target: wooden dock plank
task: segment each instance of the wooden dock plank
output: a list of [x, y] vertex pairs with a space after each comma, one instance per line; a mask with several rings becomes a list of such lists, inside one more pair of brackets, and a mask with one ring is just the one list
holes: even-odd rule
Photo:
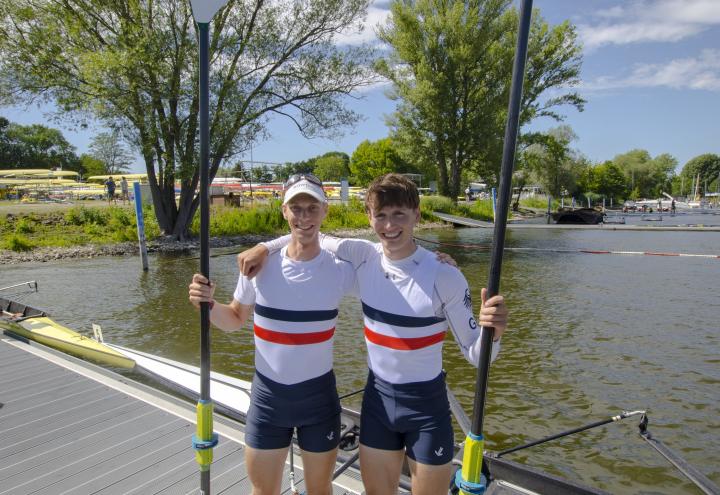
[[[0, 361], [4, 365], [0, 374], [0, 488], [0, 495], [25, 495], [148, 494], [152, 493], [195, 494], [199, 493], [199, 473], [190, 439], [195, 430], [193, 405], [93, 365], [36, 344], [0, 338]], [[213, 492], [229, 495], [250, 493], [251, 489], [245, 466], [242, 425], [228, 419], [218, 418], [214, 427], [221, 435], [220, 443], [214, 450], [214, 461], [211, 469]], [[339, 480], [345, 484], [334, 486], [333, 492], [339, 494], [363, 492], [358, 473], [343, 475]], [[302, 487], [302, 468], [296, 467], [297, 486]], [[283, 488], [290, 484], [285, 478]]]

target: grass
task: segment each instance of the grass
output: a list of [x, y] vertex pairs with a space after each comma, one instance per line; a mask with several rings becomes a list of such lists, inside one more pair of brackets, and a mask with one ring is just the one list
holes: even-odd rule
[[[39, 247], [67, 247], [90, 244], [106, 244], [137, 240], [135, 215], [132, 207], [124, 206], [91, 207], [78, 205], [63, 212], [35, 213], [24, 215], [8, 215], [0, 220], [0, 248], [16, 251], [27, 251]], [[225, 206], [212, 206], [210, 220], [210, 236], [235, 236], [247, 234], [264, 234], [271, 235], [287, 232], [287, 224], [282, 215], [279, 200], [266, 203], [260, 203], [244, 208]], [[438, 220], [431, 213], [437, 211], [482, 220], [492, 220], [492, 205], [489, 199], [466, 203], [455, 204], [448, 198], [437, 196], [423, 196], [420, 203], [421, 222], [434, 222]], [[363, 203], [355, 197], [346, 204], [331, 204], [328, 215], [322, 226], [324, 231], [365, 228], [369, 226]], [[161, 233], [151, 206], [144, 205], [145, 234], [148, 241], [157, 238]], [[199, 210], [191, 223], [190, 233], [196, 237], [199, 233]], [[542, 199], [524, 201], [520, 203], [527, 206], [546, 207]]]
[[[27, 251], [41, 247], [67, 247], [91, 244], [108, 244], [137, 240], [135, 213], [132, 208], [119, 206], [99, 207], [80, 206], [71, 208], [63, 213], [34, 213], [27, 215], [8, 215], [0, 219], [0, 248], [16, 251]], [[210, 236], [234, 236], [246, 234], [279, 234], [287, 231], [287, 224], [282, 214], [279, 200], [266, 203], [259, 203], [247, 208], [216, 206], [211, 207]], [[363, 204], [356, 199], [345, 205], [331, 203], [329, 213], [323, 225], [324, 230], [363, 228], [369, 227]], [[144, 217], [146, 238], [151, 241], [160, 235], [160, 229], [151, 207], [144, 206]], [[191, 223], [190, 234], [199, 235], [199, 210]]]
[[[135, 216], [133, 208], [116, 206], [104, 207], [90, 207], [80, 206], [71, 208], [63, 213], [54, 212], [12, 216], [8, 215], [0, 221], [0, 248], [16, 251], [27, 251], [40, 247], [67, 247], [91, 244], [107, 244], [137, 240]], [[146, 207], [144, 212], [147, 239], [153, 239], [159, 235], [160, 231], [151, 208]]]
[[431, 211], [436, 211], [453, 215], [460, 216], [486, 221], [491, 221], [493, 217], [492, 208], [492, 204], [490, 199], [478, 200], [471, 203], [461, 203], [457, 204], [453, 203], [451, 199], [441, 196], [423, 196], [421, 199], [421, 215], [424, 220], [429, 220], [434, 219]]

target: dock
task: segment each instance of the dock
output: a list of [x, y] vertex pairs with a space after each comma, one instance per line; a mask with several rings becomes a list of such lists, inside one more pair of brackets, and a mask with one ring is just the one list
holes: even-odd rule
[[[118, 374], [35, 343], [0, 334], [0, 489], [0, 495], [171, 494], [199, 494], [200, 477], [191, 440], [196, 428], [195, 405]], [[244, 428], [242, 424], [215, 414], [214, 429], [220, 438], [211, 468], [211, 488], [213, 494], [244, 495], [252, 492], [244, 461]], [[332, 493], [339, 495], [362, 494], [363, 489], [358, 470], [352, 466], [335, 480]], [[299, 450], [295, 449], [295, 477], [297, 490], [303, 491], [303, 476]], [[290, 493], [287, 464], [284, 475], [282, 493]]]
[[[710, 226], [684, 226], [632, 225], [612, 223], [605, 224], [601, 223], [596, 225], [578, 224], [568, 224], [522, 223], [510, 221], [506, 224], [508, 229], [529, 229], [542, 230], [546, 229], [559, 230], [589, 230], [612, 231], [631, 231], [654, 232], [668, 231], [679, 232], [720, 232], [720, 227]], [[494, 224], [491, 222], [484, 221], [437, 212], [432, 212], [436, 217], [446, 222], [465, 227], [482, 228], [494, 228]]]

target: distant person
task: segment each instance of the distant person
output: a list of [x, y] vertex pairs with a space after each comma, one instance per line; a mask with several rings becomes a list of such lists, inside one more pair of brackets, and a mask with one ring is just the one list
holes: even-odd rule
[[671, 211], [672, 215], [675, 215], [676, 211], [676, 203], [674, 199], [672, 199], [671, 204]]
[[465, 189], [466, 202], [471, 200], [471, 192], [469, 186]]
[[663, 211], [662, 206], [662, 199], [658, 199], [658, 211], [661, 212]]
[[116, 184], [114, 181], [112, 176], [110, 176], [104, 183], [106, 187], [107, 190], [108, 200], [109, 205], [111, 201], [115, 201], [115, 196]]
[[128, 183], [125, 177], [123, 176], [121, 180], [121, 198], [124, 204], [129, 201], [129, 190]]

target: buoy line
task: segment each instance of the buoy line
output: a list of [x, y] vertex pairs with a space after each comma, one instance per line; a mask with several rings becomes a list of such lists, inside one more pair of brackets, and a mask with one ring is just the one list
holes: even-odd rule
[[[637, 251], [622, 251], [602, 250], [580, 249], [536, 248], [528, 247], [506, 247], [503, 249], [507, 251], [524, 252], [543, 252], [566, 253], [603, 254], [630, 255], [660, 256], [667, 257], [688, 257], [701, 258], [720, 259], [720, 255], [710, 254], [679, 253], [667, 252]], [[484, 250], [488, 251], [490, 248], [490, 244], [471, 244], [451, 243], [435, 241], [423, 238], [414, 237], [416, 240], [442, 246], [466, 248], [471, 249]]]

